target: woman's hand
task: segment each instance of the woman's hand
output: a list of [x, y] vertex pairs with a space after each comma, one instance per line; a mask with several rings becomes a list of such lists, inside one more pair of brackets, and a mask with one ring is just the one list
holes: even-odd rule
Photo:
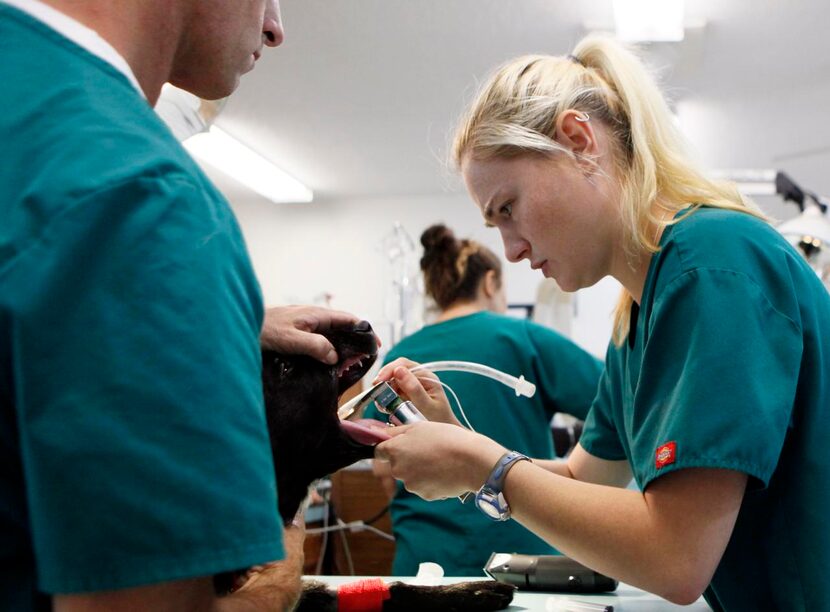
[[328, 364], [337, 364], [338, 357], [333, 346], [323, 334], [331, 329], [351, 327], [360, 322], [359, 318], [348, 313], [315, 306], [282, 306], [266, 309], [260, 339], [262, 347], [287, 354], [305, 354]]
[[420, 370], [413, 373], [411, 369], [420, 364], [405, 358], [398, 358], [383, 367], [378, 373], [375, 383], [382, 381], [390, 382], [404, 399], [410, 400], [429, 421], [446, 423], [461, 426], [451, 409], [447, 398], [437, 376], [433, 372], [426, 370]]
[[390, 428], [391, 439], [381, 443], [375, 448], [375, 460], [388, 461], [393, 477], [403, 481], [406, 489], [428, 500], [444, 499], [479, 489], [505, 450], [501, 445], [486, 437], [446, 423], [422, 422], [411, 425]]

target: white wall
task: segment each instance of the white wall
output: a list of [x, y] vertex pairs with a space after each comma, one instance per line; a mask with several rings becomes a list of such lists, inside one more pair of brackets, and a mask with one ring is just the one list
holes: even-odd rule
[[[477, 208], [465, 196], [448, 195], [440, 197], [417, 197], [339, 202], [317, 202], [295, 205], [277, 205], [258, 200], [238, 200], [233, 204], [241, 225], [268, 305], [321, 302], [323, 292], [332, 294], [331, 307], [354, 313], [372, 322], [388, 347], [392, 331], [388, 324], [396, 313], [385, 312], [385, 305], [394, 291], [387, 254], [382, 247], [382, 238], [390, 233], [395, 222], [399, 222], [414, 240], [418, 249], [413, 258], [416, 267], [420, 252], [419, 236], [426, 227], [435, 222], [444, 222], [461, 237], [469, 237], [481, 242], [503, 257], [502, 245], [497, 230], [485, 228]], [[615, 281], [607, 279], [595, 287], [578, 293], [574, 301], [573, 339], [592, 353], [603, 357], [610, 333], [610, 314], [618, 287]], [[504, 260], [509, 303], [533, 303], [541, 277], [525, 263], [511, 265]]]

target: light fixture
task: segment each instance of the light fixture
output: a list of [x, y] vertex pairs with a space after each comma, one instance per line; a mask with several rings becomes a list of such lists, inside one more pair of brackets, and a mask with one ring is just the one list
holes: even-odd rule
[[709, 173], [715, 179], [734, 182], [740, 193], [746, 196], [776, 195], [776, 179], [777, 171], [772, 169], [734, 169], [730, 170], [714, 170]]
[[225, 105], [227, 98], [216, 101], [205, 100], [169, 84], [165, 84], [155, 108], [157, 113], [192, 155], [274, 202], [310, 202], [314, 194], [302, 184], [267, 160], [212, 124]]
[[613, 0], [613, 6], [616, 35], [618, 39], [627, 42], [678, 42], [684, 39], [684, 0]]
[[830, 291], [830, 220], [827, 215], [829, 207], [824, 199], [813, 192], [803, 189], [796, 184], [785, 174], [779, 171], [775, 180], [776, 192], [786, 201], [794, 201], [802, 212], [798, 216], [778, 225], [777, 229], [803, 256], [825, 285]]
[[199, 133], [185, 140], [183, 145], [195, 158], [208, 164], [274, 202], [283, 203], [310, 202], [313, 198], [313, 192], [305, 186], [269, 161], [214, 125], [204, 132]]

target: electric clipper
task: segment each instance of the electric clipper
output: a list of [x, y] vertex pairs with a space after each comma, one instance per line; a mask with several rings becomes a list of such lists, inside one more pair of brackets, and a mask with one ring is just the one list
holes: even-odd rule
[[599, 593], [613, 591], [618, 587], [618, 581], [594, 571], [563, 555], [530, 555], [499, 553], [493, 553], [483, 569], [487, 575], [498, 581], [514, 585], [521, 590], [547, 591], [577, 593]]

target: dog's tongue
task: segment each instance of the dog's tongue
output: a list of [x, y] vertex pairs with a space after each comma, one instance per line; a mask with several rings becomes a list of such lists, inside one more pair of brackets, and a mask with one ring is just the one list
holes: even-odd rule
[[340, 422], [341, 428], [351, 440], [360, 444], [373, 446], [390, 438], [389, 434], [385, 431], [387, 427], [382, 423], [373, 419], [361, 419], [356, 421], [342, 420]]

